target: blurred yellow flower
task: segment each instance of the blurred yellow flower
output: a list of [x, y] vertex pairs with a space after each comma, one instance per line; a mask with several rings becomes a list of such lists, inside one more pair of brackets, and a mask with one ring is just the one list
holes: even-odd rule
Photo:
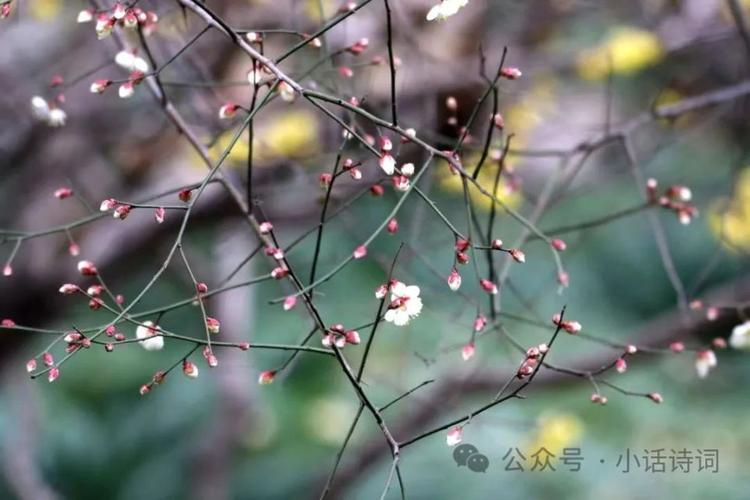
[[[253, 149], [254, 161], [261, 163], [281, 158], [304, 158], [318, 153], [318, 123], [313, 115], [304, 111], [287, 111], [273, 118], [271, 122], [265, 124], [261, 121], [256, 121]], [[247, 161], [248, 149], [247, 133], [235, 144], [225, 162], [226, 166], [239, 165], [245, 165]], [[213, 161], [217, 161], [223, 152], [229, 145], [235, 133], [234, 129], [225, 131], [210, 149], [210, 156]]]
[[577, 442], [583, 433], [583, 425], [577, 417], [571, 414], [551, 414], [540, 417], [538, 421], [538, 426], [527, 448], [530, 454], [534, 453], [543, 447], [551, 453], [557, 455], [562, 453], [563, 448], [569, 447]]
[[598, 46], [592, 49], [584, 51], [577, 59], [576, 64], [579, 75], [584, 79], [593, 80], [599, 80], [608, 76], [610, 69], [615, 74], [633, 74], [645, 68], [656, 64], [664, 58], [664, 49], [658, 37], [649, 31], [631, 27], [620, 27], [613, 30], [605, 40]]
[[[307, 0], [304, 4], [304, 11], [307, 17], [314, 22], [319, 23], [326, 19], [331, 18], [336, 12], [338, 4], [332, 0]], [[321, 9], [323, 14], [321, 17]]]
[[[491, 193], [501, 201], [512, 208], [517, 208], [523, 199], [519, 191], [509, 191], [502, 178], [498, 184], [497, 190], [493, 191], [495, 178], [497, 170], [496, 164], [488, 157], [477, 179], [478, 184]], [[451, 173], [448, 162], [441, 159], [437, 163], [435, 172], [438, 172], [440, 187], [450, 192], [463, 193], [463, 184], [460, 175]], [[473, 205], [488, 211], [492, 205], [492, 201], [489, 197], [479, 193], [474, 189], [470, 189]], [[472, 155], [463, 159], [463, 165], [471, 174], [480, 157], [480, 153], [473, 153]], [[503, 211], [498, 205], [498, 210]]]
[[718, 200], [709, 212], [708, 220], [711, 228], [715, 235], [730, 249], [750, 251], [750, 167], [745, 167], [739, 177], [732, 200]]
[[61, 4], [59, 0], [34, 0], [29, 4], [31, 16], [39, 20], [49, 20], [57, 16], [60, 11]]

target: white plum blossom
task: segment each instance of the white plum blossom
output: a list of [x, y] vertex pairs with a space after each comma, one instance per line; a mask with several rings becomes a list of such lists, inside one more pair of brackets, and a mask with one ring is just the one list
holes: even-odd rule
[[137, 56], [133, 52], [126, 50], [121, 50], [115, 57], [115, 63], [119, 66], [128, 71], [139, 71], [146, 74], [149, 70], [149, 66], [146, 60]]
[[140, 344], [146, 351], [152, 351], [161, 350], [164, 345], [164, 340], [162, 336], [157, 334], [157, 329], [152, 321], [146, 321], [136, 328], [136, 337], [140, 340]]
[[734, 327], [731, 335], [729, 341], [730, 346], [735, 349], [750, 349], [750, 321], [747, 321]]
[[432, 7], [427, 14], [426, 18], [429, 22], [437, 19], [441, 20], [456, 14], [459, 10], [468, 4], [468, 0], [444, 0]]
[[411, 319], [419, 315], [423, 306], [422, 300], [419, 296], [421, 289], [417, 286], [408, 286], [401, 282], [395, 282], [391, 288], [391, 302], [388, 310], [385, 315], [385, 320], [392, 323], [397, 326], [403, 326], [409, 323]]
[[49, 115], [47, 121], [48, 125], [52, 127], [59, 127], [64, 126], [67, 118], [67, 115], [65, 111], [60, 108], [55, 108], [50, 110]]
[[50, 111], [50, 107], [45, 99], [39, 96], [34, 96], [31, 100], [31, 106], [34, 117], [40, 120], [44, 121], [48, 120]]

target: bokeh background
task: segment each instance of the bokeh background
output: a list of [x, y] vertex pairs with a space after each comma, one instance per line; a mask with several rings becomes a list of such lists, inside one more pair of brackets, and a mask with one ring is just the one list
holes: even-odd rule
[[[190, 381], [177, 372], [144, 398], [137, 388], [183, 355], [184, 345], [168, 343], [163, 352], [146, 352], [134, 344], [114, 350], [90, 349], [66, 365], [58, 381], [28, 380], [23, 364], [51, 340], [49, 336], [2, 330], [0, 376], [0, 497], [33, 499], [316, 498], [357, 408], [357, 399], [337, 367], [326, 358], [302, 355], [270, 387], [255, 384], [260, 371], [277, 367], [287, 356], [274, 351], [220, 352], [221, 365]], [[479, 74], [479, 45], [492, 69], [507, 45], [507, 63], [522, 69], [523, 79], [501, 84], [499, 107], [518, 153], [509, 157], [515, 175], [497, 193], [523, 213], [529, 213], [560, 159], [531, 153], [569, 149], [652, 108], [746, 81], [750, 68], [750, 52], [737, 29], [730, 2], [715, 0], [586, 1], [582, 0], [471, 1], [458, 14], [442, 22], [425, 21], [431, 1], [392, 1], [401, 121], [435, 144], [448, 148], [458, 132], [447, 123], [446, 97], [456, 97], [461, 124], [486, 86]], [[524, 398], [503, 404], [473, 420], [464, 430], [464, 441], [476, 445], [491, 461], [485, 474], [456, 467], [442, 432], [405, 450], [401, 461], [408, 498], [747, 498], [750, 439], [747, 354], [724, 349], [708, 378], [697, 379], [692, 353], [632, 357], [629, 372], [604, 377], [632, 391], [662, 393], [663, 405], [605, 389], [607, 406], [590, 404], [591, 385], [584, 380], [543, 372]], [[504, 311], [545, 322], [564, 305], [589, 333], [617, 342], [662, 346], [678, 339], [693, 347], [728, 337], [750, 295], [750, 179], [748, 98], [738, 98], [667, 121], [655, 120], [638, 129], [632, 137], [643, 174], [668, 184], [690, 185], [701, 217], [685, 227], [668, 211], [658, 211], [677, 270], [690, 298], [722, 306], [718, 320], [707, 322], [704, 309], [691, 312], [683, 324], [644, 212], [565, 236], [571, 286], [559, 295], [549, 250], [537, 240], [524, 245], [528, 264], [513, 266], [501, 299]], [[94, 207], [105, 197], [135, 199], [203, 178], [204, 168], [143, 88], [130, 100], [88, 93], [92, 79], [125, 77], [111, 62], [118, 48], [111, 39], [97, 41], [92, 25], [75, 23], [77, 12], [89, 4], [72, 0], [24, 0], [0, 24], [0, 228], [36, 231], [85, 216], [85, 207], [53, 198], [55, 188], [69, 184]], [[425, 311], [406, 328], [382, 324], [364, 380], [373, 400], [384, 403], [424, 380], [436, 381], [385, 412], [402, 438], [486, 403], [519, 362], [518, 355], [498, 334], [483, 336], [471, 361], [460, 359], [478, 303], [487, 304], [469, 270], [463, 273], [467, 300], [448, 291], [443, 280], [453, 263], [452, 236], [419, 198], [412, 197], [399, 215], [400, 233], [378, 237], [365, 260], [348, 267], [315, 295], [323, 316], [349, 326], [368, 323], [378, 308], [372, 292], [383, 281], [399, 243], [408, 243], [398, 261], [397, 278], [421, 286]], [[277, 102], [259, 115], [255, 148], [257, 198], [286, 243], [317, 222], [321, 197], [317, 176], [332, 167], [341, 130], [307, 104]], [[57, 294], [60, 283], [78, 279], [65, 233], [25, 241], [13, 263], [14, 275], [0, 280], [0, 316], [24, 325], [65, 329], [100, 324], [107, 312], [91, 313], [84, 302]], [[208, 32], [161, 75], [173, 101], [217, 155], [233, 132], [215, 113], [224, 101], [248, 102], [247, 59], [218, 33]], [[158, 268], [175, 236], [175, 224], [155, 227], [150, 213], [135, 212], [123, 223], [107, 217], [71, 231], [86, 257], [95, 261], [112, 288], [133, 298]], [[325, 36], [332, 52], [367, 36], [370, 46], [362, 56], [339, 55], [302, 79], [306, 85], [365, 98], [370, 110], [387, 117], [389, 93], [387, 65], [371, 65], [371, 58], [386, 55], [384, 6], [377, 0]], [[638, 205], [642, 201], [621, 149], [609, 146], [592, 154], [573, 183], [557, 195], [538, 225], [544, 229], [586, 221]], [[223, 340], [295, 343], [310, 329], [302, 308], [287, 312], [267, 301], [289, 291], [275, 281], [217, 295], [208, 306], [223, 322]], [[215, 287], [256, 245], [219, 187], [210, 187], [191, 224], [184, 244], [201, 279]], [[332, 496], [350, 499], [379, 498], [391, 463], [376, 424], [365, 414], [347, 449]], [[207, 2], [236, 27], [313, 31], [340, 6], [326, 0], [235, 1]], [[383, 198], [363, 196], [325, 229], [320, 267], [323, 273], [347, 256], [387, 214], [397, 196], [389, 189]], [[719, 472], [623, 472], [614, 465], [621, 454], [657, 449], [719, 449]], [[141, 1], [139, 5], [159, 12], [159, 29], [149, 38], [157, 60], [165, 61], [203, 26], [173, 2]], [[528, 456], [542, 445], [557, 455], [565, 446], [582, 449], [582, 471], [508, 472], [502, 457], [513, 447]], [[559, 365], [592, 370], [619, 352], [581, 338], [564, 336], [549, 359]], [[461, 186], [439, 164], [420, 185], [463, 231], [466, 224]], [[56, 129], [34, 120], [27, 105], [33, 95], [53, 96], [48, 82], [56, 74], [65, 78], [67, 125]], [[189, 297], [192, 286], [183, 268], [174, 264], [138, 308], [146, 310]], [[160, 323], [171, 330], [201, 336], [200, 312], [189, 306], [166, 314]], [[526, 346], [548, 340], [551, 329], [506, 318], [503, 325]], [[248, 142], [237, 144], [224, 171], [232, 181], [242, 184]], [[283, 64], [292, 75], [300, 75], [321, 59], [321, 52], [307, 48]], [[334, 190], [333, 207], [342, 205], [365, 185], [346, 179]], [[314, 242], [308, 238], [289, 255], [296, 268], [308, 269]], [[268, 34], [264, 50], [278, 55], [297, 40], [283, 34]], [[496, 235], [513, 242], [522, 228], [500, 212]], [[477, 157], [487, 122], [477, 123], [464, 162]], [[235, 280], [269, 273], [266, 260], [252, 260]], [[486, 221], [489, 205], [474, 197], [477, 216]], [[372, 160], [363, 168], [367, 180], [378, 176]], [[343, 79], [335, 68], [351, 66], [355, 77]], [[366, 160], [366, 153], [351, 145], [348, 155]], [[750, 2], [734, 2], [747, 17]], [[7, 258], [13, 245], [5, 241], [0, 250]], [[492, 190], [492, 175], [479, 179]]]

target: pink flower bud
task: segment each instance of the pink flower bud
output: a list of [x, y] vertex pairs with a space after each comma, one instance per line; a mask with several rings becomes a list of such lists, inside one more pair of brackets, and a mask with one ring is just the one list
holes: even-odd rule
[[499, 113], [492, 115], [491, 118], [492, 122], [497, 129], [502, 130], [504, 129], [504, 121], [503, 116]]
[[462, 281], [461, 276], [455, 268], [453, 268], [448, 276], [447, 281], [449, 287], [452, 291], [456, 291], [460, 288]]
[[355, 75], [352, 69], [346, 66], [342, 66], [338, 68], [338, 72], [342, 77], [347, 78], [351, 78]]
[[365, 246], [364, 245], [360, 245], [354, 250], [353, 254], [353, 258], [356, 259], [360, 259], [366, 256], [367, 254], [367, 250]]
[[464, 345], [461, 352], [462, 358], [465, 361], [467, 361], [473, 357], [475, 353], [475, 343], [471, 342]]
[[370, 189], [372, 195], [378, 197], [383, 195], [384, 193], [384, 189], [382, 185], [378, 184], [374, 184]]
[[52, 354], [48, 352], [44, 352], [42, 356], [42, 360], [45, 365], [45, 366], [49, 367], [54, 365], [54, 358]]
[[90, 93], [100, 94], [104, 92], [111, 84], [111, 80], [105, 79], [98, 79], [93, 82], [90, 86]]
[[360, 344], [360, 337], [357, 331], [355, 330], [350, 330], [345, 333], [345, 337], [346, 343], [356, 345]]
[[487, 324], [487, 318], [486, 318], [480, 314], [475, 318], [474, 319], [474, 331], [477, 332], [481, 332]]
[[470, 243], [469, 241], [465, 239], [461, 238], [457, 239], [455, 244], [455, 248], [457, 252], [464, 252], [470, 247]]
[[117, 205], [117, 201], [113, 198], [109, 198], [104, 200], [103, 200], [100, 205], [100, 211], [105, 212], [111, 210]]
[[452, 96], [450, 96], [446, 98], [445, 104], [446, 108], [450, 111], [456, 111], [458, 106], [456, 98]]
[[569, 275], [568, 273], [564, 271], [560, 271], [557, 276], [557, 280], [559, 284], [563, 287], [567, 288], [568, 287], [570, 282]]
[[677, 342], [672, 342], [669, 346], [670, 350], [676, 353], [679, 353], [684, 351], [685, 347], [683, 343], [679, 342], [675, 341]]
[[157, 207], [154, 212], [154, 215], [156, 222], [160, 224], [164, 222], [165, 218], [165, 214], [166, 212], [164, 208], [162, 207]]
[[454, 426], [456, 427], [451, 428], [446, 437], [446, 442], [449, 447], [454, 446], [458, 444], [462, 441], [462, 427], [458, 426]]
[[54, 195], [57, 198], [61, 200], [71, 197], [73, 194], [73, 190], [69, 188], [65, 187], [62, 187], [55, 190]]
[[503, 243], [504, 242], [500, 239], [494, 239], [493, 241], [492, 239], [491, 245], [492, 249], [497, 250], [498, 250], [502, 249]]
[[116, 219], [125, 220], [130, 213], [130, 209], [131, 209], [130, 205], [117, 205], [112, 213], [112, 217]]
[[319, 177], [319, 183], [321, 188], [323, 189], [327, 189], [330, 185], [332, 181], [332, 174], [328, 173], [322, 173]]
[[16, 323], [11, 319], [7, 318], [5, 318], [0, 321], [0, 326], [1, 326], [5, 328], [11, 328], [15, 327]]
[[193, 378], [193, 379], [197, 378], [199, 374], [199, 370], [197, 366], [193, 363], [186, 359], [183, 360], [182, 369], [185, 376], [189, 378]]
[[141, 386], [139, 390], [140, 395], [143, 396], [151, 391], [151, 389], [150, 385], [146, 384], [145, 384]]
[[509, 253], [514, 260], [519, 263], [525, 263], [525, 255], [521, 250], [517, 249], [511, 249], [510, 248]]
[[220, 330], [220, 321], [212, 317], [207, 317], [206, 320], [206, 326], [209, 333], [214, 334], [218, 334]]
[[184, 189], [186, 190], [181, 190], [178, 194], [178, 198], [182, 201], [186, 203], [190, 201], [192, 197], [192, 190], [188, 189]]
[[563, 240], [559, 239], [554, 239], [552, 240], [551, 241], [551, 245], [554, 249], [558, 251], [562, 251], [566, 250], [567, 246], [565, 242]]
[[390, 219], [387, 225], [387, 231], [392, 234], [395, 234], [398, 230], [399, 227], [398, 222], [396, 218], [391, 218], [393, 219]]
[[382, 135], [379, 139], [379, 144], [381, 152], [389, 152], [393, 149], [393, 145], [391, 140], [387, 137]]
[[101, 285], [92, 285], [87, 289], [86, 293], [91, 296], [95, 297], [101, 295], [103, 288]]
[[275, 279], [281, 279], [287, 276], [289, 272], [286, 268], [282, 267], [278, 267], [274, 268], [271, 273], [271, 276]]
[[78, 271], [85, 276], [95, 276], [97, 273], [97, 269], [92, 262], [86, 260], [78, 261], [77, 267]]
[[619, 358], [615, 363], [615, 368], [618, 373], [625, 373], [627, 369], [627, 365], [626, 361], [622, 358]]
[[388, 287], [387, 284], [382, 284], [376, 289], [375, 293], [375, 297], [378, 299], [382, 299], [386, 296], [388, 291]]
[[636, 346], [634, 345], [628, 345], [626, 348], [626, 353], [631, 355], [637, 353], [638, 350]]
[[720, 349], [724, 349], [727, 347], [727, 343], [725, 339], [721, 337], [717, 337], [712, 340], [712, 345], [716, 348]]
[[203, 350], [202, 354], [208, 365], [208, 366], [213, 368], [218, 366], [218, 359], [213, 353], [210, 347], [206, 346]]
[[247, 342], [243, 342], [238, 344], [239, 349], [246, 351], [250, 349], [250, 344]]
[[464, 252], [458, 252], [456, 255], [456, 259], [458, 263], [464, 265], [468, 263], [470, 259], [468, 254]]
[[270, 222], [266, 221], [260, 224], [259, 229], [260, 233], [263, 234], [268, 234], [273, 230], [273, 226]]
[[491, 281], [487, 279], [481, 279], [480, 282], [481, 287], [488, 293], [492, 295], [494, 295], [498, 293], [498, 288], [496, 284]]
[[219, 119], [227, 119], [231, 118], [235, 116], [239, 106], [233, 103], [226, 103], [220, 107], [219, 112]]
[[719, 310], [717, 307], [711, 306], [706, 309], [706, 317], [708, 321], [714, 321], [718, 318], [719, 314]]
[[202, 282], [198, 282], [196, 285], [196, 290], [199, 294], [203, 294], [208, 292], [208, 288], [207, 284]]
[[273, 383], [275, 376], [275, 371], [267, 370], [262, 372], [261, 372], [259, 376], [258, 383], [261, 385], [268, 385], [272, 383]]
[[70, 255], [75, 257], [76, 255], [77, 257], [80, 253], [80, 246], [73, 242], [72, 241], [69, 245], [68, 250]]
[[51, 383], [55, 381], [59, 376], [60, 373], [58, 367], [54, 367], [49, 370], [48, 375], [48, 381]]
[[37, 363], [36, 359], [30, 359], [26, 364], [26, 369], [28, 373], [35, 371], [37, 367]]
[[292, 295], [286, 297], [283, 303], [283, 310], [288, 311], [295, 307], [297, 300], [296, 296]]
[[663, 402], [663, 398], [661, 394], [659, 393], [652, 393], [648, 394], [648, 396], [653, 402], [657, 404], [661, 404]]
[[110, 343], [106, 343], [104, 347], [106, 352], [112, 352], [114, 349], [114, 344]]
[[522, 76], [522, 72], [518, 68], [514, 67], [510, 67], [508, 68], [502, 68], [500, 72], [500, 76], [507, 79], [512, 80], [516, 80]]

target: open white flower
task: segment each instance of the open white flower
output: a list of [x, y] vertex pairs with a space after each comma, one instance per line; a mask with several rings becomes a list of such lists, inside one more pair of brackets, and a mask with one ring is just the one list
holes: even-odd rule
[[730, 337], [729, 342], [730, 346], [735, 349], [750, 349], [750, 320], [736, 326], [735, 326]]
[[149, 66], [146, 60], [140, 57], [136, 56], [132, 51], [122, 50], [115, 55], [115, 63], [119, 66], [129, 71], [139, 71], [146, 74], [149, 70]]
[[419, 286], [408, 286], [401, 282], [395, 282], [391, 288], [391, 302], [388, 310], [385, 315], [385, 320], [399, 326], [403, 326], [409, 323], [411, 319], [419, 315], [423, 306], [422, 300], [419, 296], [420, 290]]
[[49, 120], [50, 108], [46, 100], [40, 96], [34, 96], [31, 100], [31, 107], [34, 117], [40, 120], [45, 121]]
[[65, 125], [67, 115], [64, 110], [59, 108], [55, 108], [50, 110], [49, 115], [47, 119], [47, 124], [53, 127], [59, 127]]
[[146, 351], [152, 351], [161, 350], [164, 345], [164, 340], [162, 336], [157, 334], [157, 330], [153, 322], [149, 321], [146, 321], [136, 328], [136, 337], [141, 340], [139, 343]]
[[468, 0], [444, 0], [432, 7], [425, 17], [429, 22], [440, 18], [441, 20], [456, 14], [460, 9], [468, 4]]

